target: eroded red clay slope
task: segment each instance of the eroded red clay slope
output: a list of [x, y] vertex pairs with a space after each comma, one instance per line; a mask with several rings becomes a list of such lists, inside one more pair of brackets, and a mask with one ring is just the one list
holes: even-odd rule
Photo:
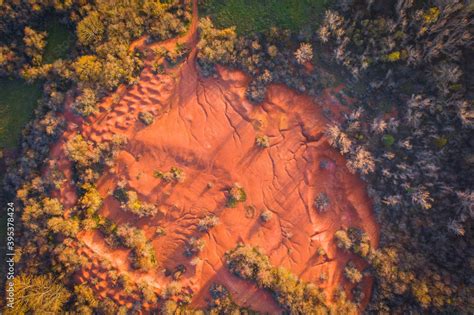
[[[77, 127], [87, 139], [96, 142], [108, 140], [115, 134], [128, 135], [129, 143], [119, 155], [115, 166], [104, 174], [96, 184], [105, 201], [100, 213], [119, 224], [127, 223], [142, 229], [153, 243], [160, 266], [147, 273], [133, 271], [127, 258], [129, 251], [108, 248], [99, 232], [83, 232], [78, 236], [88, 248], [80, 251], [99, 260], [107, 258], [118, 271], [128, 274], [134, 281], [146, 280], [158, 292], [172, 280], [162, 273], [163, 268], [173, 269], [183, 263], [188, 269], [180, 281], [194, 290], [193, 306], [205, 306], [210, 284], [216, 282], [226, 285], [236, 302], [259, 311], [276, 313], [280, 310], [269, 294], [230, 274], [225, 267], [223, 257], [225, 252], [240, 242], [260, 246], [275, 266], [284, 266], [303, 279], [324, 287], [329, 295], [338, 286], [351, 287], [343, 277], [343, 267], [351, 259], [360, 267], [365, 266], [361, 259], [337, 249], [333, 239], [334, 232], [341, 227], [359, 226], [369, 234], [373, 246], [377, 243], [378, 231], [364, 183], [346, 169], [344, 158], [329, 146], [323, 134], [327, 121], [322, 114], [322, 105], [337, 111], [341, 109], [327, 91], [317, 104], [307, 97], [280, 85], [270, 86], [266, 101], [258, 107], [249, 103], [244, 95], [248, 79], [241, 73], [220, 68], [218, 77], [205, 79], [197, 75], [194, 50], [186, 62], [162, 75], [153, 75], [147, 66], [143, 72], [138, 83], [129, 89], [120, 88], [116, 94], [121, 100], [113, 106], [110, 97], [100, 107], [102, 112]], [[141, 199], [157, 205], [160, 213], [152, 218], [140, 219], [121, 210], [118, 202], [110, 195], [119, 181], [126, 179], [129, 187], [137, 191]], [[199, 256], [202, 260], [195, 266], [190, 265], [190, 258], [183, 255], [185, 242], [192, 236], [202, 238], [206, 244]], [[247, 201], [234, 208], [227, 208], [225, 190], [235, 182], [239, 183], [247, 192]], [[75, 131], [70, 121], [69, 130], [52, 150], [58, 166], [70, 175], [70, 165], [65, 158], [63, 144]], [[155, 170], [166, 171], [175, 166], [184, 170], [187, 178], [181, 183], [167, 183], [152, 176]], [[217, 215], [221, 222], [207, 233], [199, 233], [196, 227], [198, 220], [210, 212]], [[103, 275], [96, 289], [101, 296], [109, 296], [123, 303], [121, 292], [108, 286], [107, 277]], [[332, 204], [327, 212], [320, 215], [312, 205], [319, 192], [326, 192]], [[58, 195], [67, 206], [73, 206], [75, 199], [72, 188], [65, 185]], [[154, 112], [155, 122], [147, 128], [136, 119], [140, 111]], [[254, 143], [257, 135], [267, 135], [270, 139], [270, 148], [260, 149]], [[258, 218], [263, 209], [273, 212], [272, 220], [264, 224]], [[364, 276], [365, 306], [373, 281]], [[92, 274], [86, 269], [80, 277], [81, 281], [100, 275], [100, 270]], [[166, 229], [166, 235], [157, 238], [154, 234], [158, 225]], [[328, 257], [320, 257], [315, 253], [320, 246], [325, 250]], [[319, 167], [322, 161], [330, 162], [327, 170]], [[329, 275], [326, 281], [319, 280], [321, 272]]]

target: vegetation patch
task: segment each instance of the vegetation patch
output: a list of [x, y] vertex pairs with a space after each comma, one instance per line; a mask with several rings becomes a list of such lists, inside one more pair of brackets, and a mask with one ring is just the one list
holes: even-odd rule
[[59, 59], [66, 59], [70, 51], [74, 44], [74, 33], [69, 29], [67, 25], [62, 24], [57, 18], [49, 18], [46, 27], [47, 36], [46, 39], [46, 45], [44, 51], [43, 58], [43, 62], [47, 64], [55, 61]]
[[20, 138], [21, 132], [25, 125], [33, 116], [33, 112], [42, 93], [41, 84], [39, 83], [29, 84], [22, 80], [18, 79], [1, 78], [0, 81], [0, 148], [13, 148], [17, 146]]
[[313, 284], [302, 281], [285, 268], [272, 266], [267, 256], [261, 252], [259, 248], [253, 247], [240, 243], [233, 249], [228, 251], [225, 256], [227, 266], [232, 273], [243, 279], [254, 281], [258, 286], [269, 290], [274, 296], [277, 301], [285, 310], [291, 314], [319, 314], [349, 312], [357, 310], [355, 305], [347, 301], [343, 293], [339, 294], [335, 301], [334, 305], [328, 306], [326, 302], [326, 298], [321, 289]]
[[273, 27], [277, 27], [296, 31], [304, 27], [315, 27], [319, 22], [329, 1], [330, 0], [273, 0], [259, 1], [237, 0], [220, 1], [218, 0], [206, 0], [204, 3], [204, 14], [210, 14], [218, 27], [225, 27], [236, 26], [238, 34], [245, 34], [265, 31]]
[[227, 206], [231, 208], [235, 207], [239, 202], [245, 202], [247, 198], [246, 192], [245, 192], [244, 188], [237, 183], [234, 183], [232, 187], [227, 191]]
[[126, 190], [123, 185], [118, 185], [113, 194], [115, 198], [121, 202], [121, 208], [125, 211], [130, 212], [140, 217], [151, 216], [155, 215], [157, 213], [157, 209], [155, 205], [148, 203], [139, 200], [137, 192], [130, 190]]
[[171, 182], [173, 181], [179, 183], [184, 181], [186, 177], [185, 172], [181, 168], [175, 167], [171, 167], [169, 171], [168, 172], [164, 172], [157, 170], [155, 170], [153, 176], [157, 178], [159, 178], [165, 181], [166, 182]]

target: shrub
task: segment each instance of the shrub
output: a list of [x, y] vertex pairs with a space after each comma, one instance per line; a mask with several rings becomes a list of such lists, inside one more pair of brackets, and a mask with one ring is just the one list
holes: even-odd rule
[[212, 301], [211, 302], [211, 307], [210, 314], [252, 314], [246, 310], [241, 308], [233, 302], [231, 295], [227, 289], [222, 285], [213, 283], [209, 290]]
[[347, 166], [350, 171], [354, 173], [357, 171], [364, 175], [374, 172], [375, 168], [375, 161], [372, 154], [363, 147], [358, 147], [354, 155], [352, 155], [347, 163]]
[[102, 204], [102, 199], [100, 195], [95, 186], [89, 183], [86, 183], [81, 186], [81, 188], [84, 192], [79, 199], [78, 203], [80, 207], [85, 213], [86, 217], [92, 217], [100, 208]]
[[170, 171], [172, 178], [178, 182], [183, 182], [185, 178], [185, 174], [183, 170], [180, 168], [176, 167], [172, 167]]
[[436, 139], [434, 141], [435, 146], [440, 150], [444, 148], [447, 144], [448, 142], [448, 138], [445, 136], [439, 136], [441, 137], [436, 137]]
[[171, 65], [175, 65], [185, 59], [189, 52], [189, 50], [184, 44], [180, 44], [178, 43], [173, 51], [168, 51], [166, 55], [166, 59]]
[[78, 58], [73, 64], [73, 68], [78, 80], [87, 83], [95, 83], [102, 79], [104, 69], [100, 61], [96, 56], [90, 55], [86, 55]]
[[395, 62], [400, 60], [401, 58], [401, 52], [399, 51], [395, 51], [388, 54], [386, 56], [386, 60], [390, 62]]
[[148, 112], [141, 112], [138, 114], [138, 118], [144, 125], [148, 126], [151, 125], [154, 121], [154, 117], [152, 113]]
[[273, 215], [273, 213], [272, 212], [268, 210], [264, 210], [261, 214], [260, 216], [260, 220], [265, 223], [271, 220], [271, 219]]
[[93, 147], [92, 143], [91, 143], [83, 138], [82, 135], [78, 134], [70, 139], [67, 143], [66, 148], [69, 159], [75, 162], [81, 167], [86, 167], [98, 162], [100, 158], [100, 151]]
[[92, 288], [86, 284], [80, 284], [82, 285], [78, 285], [74, 286], [74, 292], [76, 295], [78, 304], [87, 305], [94, 308], [99, 306], [99, 301]]
[[319, 168], [322, 170], [324, 170], [328, 169], [330, 165], [329, 161], [324, 159], [325, 160], [321, 160], [319, 164]]
[[295, 55], [296, 60], [299, 64], [303, 64], [307, 62], [312, 60], [313, 56], [313, 52], [312, 45], [308, 43], [301, 43], [299, 48], [297, 50], [294, 55]]
[[157, 210], [157, 208], [152, 204], [146, 203], [138, 199], [138, 194], [134, 191], [128, 191], [127, 194], [127, 202], [121, 204], [122, 209], [123, 209], [139, 216], [140, 217], [148, 216], [152, 216], [156, 214]]
[[157, 266], [157, 262], [154, 249], [151, 243], [146, 243], [143, 248], [135, 248], [132, 252], [131, 258], [132, 260], [132, 266], [137, 269], [144, 270], [142, 271], [147, 271]]
[[273, 58], [277, 56], [278, 52], [278, 48], [274, 45], [269, 45], [271, 46], [268, 46], [267, 52], [269, 56]]
[[362, 279], [362, 273], [355, 267], [353, 263], [349, 262], [346, 266], [344, 270], [344, 275], [350, 282], [354, 284], [359, 283]]
[[45, 46], [46, 48], [46, 43], [45, 39], [47, 34], [44, 32], [38, 32], [28, 26], [24, 28], [24, 36], [23, 40], [26, 47], [25, 50], [26, 55], [31, 58], [34, 65], [40, 65], [42, 62], [43, 57], [42, 57]]
[[219, 223], [219, 218], [216, 216], [212, 214], [211, 214], [199, 220], [198, 225], [198, 230], [201, 232], [206, 232], [211, 228], [215, 226]]
[[102, 41], [104, 32], [105, 31], [104, 26], [100, 19], [98, 12], [92, 12], [83, 19], [78, 23], [77, 28], [77, 34], [79, 42], [80, 43], [85, 46], [96, 44]]
[[248, 86], [247, 87], [246, 92], [246, 96], [248, 100], [255, 104], [259, 104], [264, 101], [266, 94], [267, 89], [266, 84], [257, 80], [252, 80]]
[[263, 272], [267, 272], [271, 270], [271, 266], [268, 257], [263, 254], [258, 248], [245, 245], [240, 243], [237, 247], [227, 252], [225, 255], [227, 266], [231, 272], [244, 279], [249, 280], [257, 280], [259, 274]]
[[139, 284], [139, 289], [140, 289], [143, 300], [148, 303], [155, 303], [157, 299], [157, 296], [155, 292], [154, 291], [153, 287], [144, 282]]
[[180, 168], [176, 167], [171, 167], [170, 171], [166, 172], [162, 172], [158, 170], [155, 170], [153, 176], [157, 178], [160, 178], [167, 182], [175, 181], [178, 182], [183, 182], [185, 179], [185, 175], [184, 171]]
[[245, 202], [247, 197], [245, 192], [243, 188], [237, 183], [234, 183], [232, 187], [228, 190], [227, 202], [227, 206], [230, 207], [234, 207], [236, 206], [238, 202]]
[[261, 148], [268, 148], [270, 146], [270, 142], [268, 136], [264, 135], [260, 135], [262, 136], [257, 136], [255, 140], [256, 145]]
[[330, 204], [330, 201], [328, 195], [324, 192], [320, 192], [322, 193], [319, 193], [317, 198], [315, 199], [314, 204], [315, 207], [319, 213], [321, 213], [325, 212], [328, 208]]
[[153, 74], [161, 74], [165, 73], [165, 68], [162, 62], [158, 60], [157, 60], [153, 62], [151, 66]]
[[73, 105], [74, 107], [74, 111], [84, 117], [86, 117], [97, 112], [97, 99], [96, 94], [94, 90], [89, 88], [84, 88], [81, 92], [81, 93], [76, 99]]
[[336, 240], [337, 247], [342, 249], [349, 250], [352, 246], [352, 240], [350, 239], [346, 230], [339, 230], [337, 231], [336, 231], [334, 236]]
[[122, 245], [128, 248], [144, 248], [147, 241], [143, 231], [127, 224], [117, 226], [117, 228], [115, 233]]
[[193, 237], [189, 239], [185, 248], [185, 253], [184, 251], [185, 256], [189, 256], [188, 257], [199, 254], [204, 248], [205, 244], [204, 240], [200, 239], [197, 239]]
[[132, 249], [132, 252], [130, 257], [132, 261], [132, 266], [137, 269], [148, 270], [156, 266], [157, 262], [154, 249], [151, 243], [147, 239], [143, 231], [134, 227], [125, 224], [120, 226], [116, 229], [115, 234], [121, 244], [126, 247]]
[[327, 273], [325, 272], [321, 272], [319, 278], [319, 279], [321, 282], [325, 282], [329, 278]]
[[361, 230], [357, 228], [352, 227], [348, 229], [341, 229], [337, 231], [334, 236], [338, 247], [345, 250], [350, 250], [354, 253], [366, 258], [369, 256], [371, 250], [369, 237], [366, 233]]
[[322, 257], [326, 255], [326, 250], [325, 252], [324, 248], [320, 247], [316, 250], [318, 251], [316, 252], [318, 256]]
[[166, 235], [166, 232], [164, 228], [159, 226], [158, 226], [155, 231], [155, 235], [159, 237], [162, 236]]
[[126, 190], [122, 185], [118, 185], [113, 194], [115, 198], [121, 202], [121, 208], [125, 211], [130, 212], [141, 217], [148, 216], [152, 216], [157, 213], [157, 209], [155, 205], [138, 200], [138, 195], [135, 191], [131, 190]]
[[195, 266], [199, 264], [199, 263], [203, 260], [198, 257], [195, 257], [191, 259], [190, 264], [191, 266]]
[[395, 140], [395, 139], [392, 135], [388, 134], [385, 134], [382, 138], [382, 140], [384, 144], [387, 148], [389, 148], [394, 144]]

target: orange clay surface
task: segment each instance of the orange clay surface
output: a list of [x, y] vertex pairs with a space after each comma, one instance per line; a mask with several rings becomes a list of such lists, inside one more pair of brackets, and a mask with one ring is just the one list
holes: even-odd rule
[[[209, 298], [209, 286], [215, 282], [227, 286], [237, 304], [271, 314], [282, 312], [269, 293], [230, 274], [224, 264], [224, 253], [239, 242], [259, 246], [270, 258], [272, 265], [286, 267], [299, 277], [324, 288], [329, 298], [332, 291], [342, 285], [348, 291], [353, 286], [343, 278], [344, 265], [351, 259], [360, 268], [367, 266], [360, 258], [336, 248], [333, 235], [341, 227], [358, 226], [367, 232], [374, 247], [378, 241], [378, 229], [363, 181], [347, 170], [344, 158], [328, 144], [323, 132], [328, 122], [321, 113], [323, 105], [337, 113], [343, 110], [332, 95], [334, 91], [326, 90], [316, 101], [280, 85], [271, 85], [264, 103], [255, 107], [246, 100], [245, 89], [249, 79], [242, 73], [219, 68], [216, 78], [199, 77], [195, 64], [196, 50], [192, 51], [186, 61], [160, 75], [153, 75], [148, 65], [143, 71], [138, 83], [128, 88], [122, 87], [100, 105], [100, 113], [84, 122], [65, 112], [68, 128], [62, 138], [52, 149], [52, 163], [71, 179], [71, 165], [64, 153], [64, 142], [78, 131], [95, 143], [110, 140], [114, 134], [128, 135], [129, 143], [119, 154], [114, 166], [103, 173], [96, 184], [105, 202], [99, 213], [118, 224], [130, 224], [143, 230], [154, 246], [159, 266], [148, 272], [135, 271], [130, 265], [128, 249], [112, 249], [105, 242], [100, 232], [84, 231], [77, 236], [83, 244], [77, 251], [90, 259], [76, 278], [78, 282], [97, 279], [94, 287], [99, 297], [107, 296], [130, 308], [135, 298], [115, 288], [98, 262], [108, 260], [119, 273], [127, 273], [134, 282], [145, 281], [159, 292], [173, 280], [163, 274], [165, 268], [172, 270], [182, 263], [187, 269], [179, 281], [195, 294], [191, 306], [205, 307]], [[129, 188], [136, 190], [141, 200], [155, 204], [160, 211], [154, 217], [141, 219], [120, 209], [119, 202], [110, 195], [120, 180], [126, 180]], [[186, 242], [192, 236], [205, 240], [205, 247], [199, 255], [200, 261], [194, 266], [190, 264], [191, 259], [183, 255]], [[233, 208], [226, 207], [226, 190], [234, 183], [238, 183], [246, 190], [247, 200]], [[185, 181], [168, 183], [152, 176], [155, 170], [168, 171], [173, 166], [185, 170]], [[66, 207], [74, 206], [76, 198], [73, 185], [66, 183], [56, 194]], [[197, 231], [198, 220], [211, 212], [220, 218], [219, 224], [205, 233]], [[330, 206], [326, 213], [319, 214], [313, 206], [314, 199], [322, 191], [330, 197]], [[146, 128], [137, 118], [139, 111], [149, 111], [155, 115], [155, 122]], [[366, 276], [361, 282], [365, 296], [362, 307], [366, 305], [371, 291], [372, 279]], [[270, 140], [270, 148], [257, 148], [254, 138], [259, 135], [267, 135]], [[262, 223], [258, 217], [264, 209], [274, 213], [270, 222]], [[196, 18], [186, 40], [194, 42]], [[157, 237], [154, 232], [158, 226], [165, 228], [166, 235]], [[315, 253], [321, 246], [328, 254], [321, 257]], [[144, 304], [145, 309], [156, 309], [157, 305]], [[326, 169], [319, 167], [322, 160], [329, 163]], [[319, 280], [322, 273], [327, 274], [327, 281]]]

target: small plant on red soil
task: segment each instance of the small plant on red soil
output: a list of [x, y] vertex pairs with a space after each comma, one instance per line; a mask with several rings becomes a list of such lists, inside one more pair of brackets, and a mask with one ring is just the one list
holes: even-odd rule
[[160, 226], [158, 226], [155, 231], [155, 236], [159, 236], [158, 237], [166, 235], [166, 232], [164, 228]]
[[328, 208], [330, 204], [330, 201], [328, 196], [325, 192], [321, 192], [315, 200], [314, 202], [314, 206], [317, 210], [320, 214], [321, 213], [325, 212]]
[[328, 278], [328, 277], [327, 273], [323, 272], [319, 275], [319, 280], [322, 282], [326, 281]]
[[321, 160], [319, 164], [319, 168], [322, 170], [324, 170], [328, 169], [330, 165], [329, 161], [324, 159], [325, 160]]
[[151, 125], [154, 121], [154, 116], [152, 113], [148, 112], [144, 111], [146, 112], [141, 112], [138, 114], [138, 118], [143, 124], [147, 126]]
[[261, 214], [260, 216], [260, 220], [264, 223], [268, 222], [272, 219], [273, 215], [273, 213], [272, 212], [268, 210], [264, 210]]
[[321, 247], [320, 246], [317, 250], [317, 252], [316, 252], [318, 256], [322, 257], [326, 255], [326, 251]]
[[164, 172], [157, 170], [155, 170], [153, 175], [155, 178], [159, 178], [167, 182], [175, 181], [178, 182], [183, 182], [185, 179], [185, 175], [184, 171], [180, 168], [176, 167], [172, 167], [169, 172]]
[[247, 197], [244, 189], [238, 183], [234, 183], [232, 187], [228, 190], [227, 202], [227, 206], [232, 208], [236, 206], [238, 202], [245, 202]]
[[199, 220], [197, 227], [200, 232], [206, 232], [210, 229], [215, 226], [219, 223], [219, 218], [216, 216], [212, 214], [211, 214]]
[[341, 230], [336, 231], [334, 236], [336, 241], [337, 247], [340, 248], [347, 250], [349, 250], [352, 246], [352, 241], [349, 236], [346, 230], [341, 229]]
[[262, 136], [257, 136], [255, 141], [256, 145], [260, 148], [268, 148], [270, 146], [270, 142], [268, 136], [264, 135], [260, 135]]
[[190, 257], [199, 254], [204, 248], [205, 244], [204, 240], [200, 239], [197, 239], [193, 237], [191, 238], [190, 238], [185, 248], [185, 253], [184, 251], [185, 256]]
[[137, 193], [134, 191], [128, 191], [128, 200], [126, 204], [122, 204], [122, 209], [124, 209], [133, 213], [141, 217], [147, 216], [151, 216], [155, 215], [157, 211], [156, 207], [152, 204], [147, 203], [139, 200], [138, 197]]
[[157, 262], [154, 249], [151, 243], [146, 242], [143, 247], [139, 247], [134, 249], [130, 257], [132, 261], [132, 266], [137, 269], [144, 270], [142, 271], [147, 271], [157, 266]]
[[123, 185], [118, 185], [116, 189], [114, 190], [113, 195], [115, 198], [121, 202], [121, 208], [125, 211], [130, 212], [141, 217], [148, 216], [152, 216], [156, 214], [157, 210], [156, 206], [152, 204], [141, 201], [138, 199], [138, 195], [135, 191], [131, 190], [126, 190]]
[[173, 276], [173, 280], [178, 281], [181, 277], [186, 271], [186, 267], [182, 264], [181, 264], [179, 265], [178, 265], [173, 273], [172, 278]]
[[136, 228], [127, 224], [118, 227], [114, 233], [116, 240], [122, 245], [133, 250], [130, 256], [131, 261], [134, 268], [142, 270], [149, 270], [157, 266], [157, 262], [154, 249], [152, 245], [147, 239], [144, 233], [141, 229]]
[[183, 182], [185, 178], [185, 174], [183, 170], [180, 168], [176, 167], [172, 167], [170, 171], [171, 174], [174, 180], [175, 180], [178, 182]]

